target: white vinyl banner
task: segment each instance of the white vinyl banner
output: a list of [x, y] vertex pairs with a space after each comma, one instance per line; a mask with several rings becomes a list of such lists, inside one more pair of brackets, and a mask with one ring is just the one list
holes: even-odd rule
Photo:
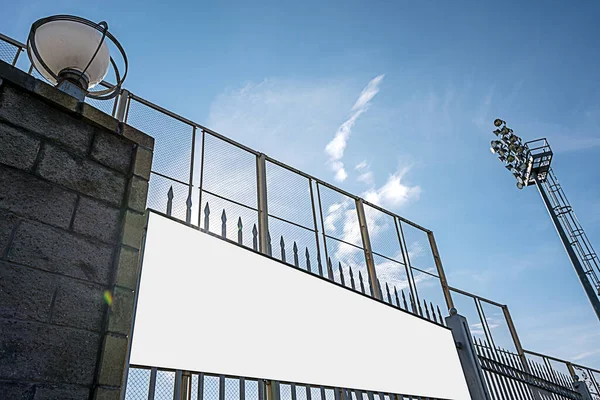
[[465, 400], [470, 398], [453, 339], [450, 331], [404, 312], [281, 263], [150, 212], [143, 258], [142, 272], [131, 356], [131, 364], [330, 386], [432, 397]]

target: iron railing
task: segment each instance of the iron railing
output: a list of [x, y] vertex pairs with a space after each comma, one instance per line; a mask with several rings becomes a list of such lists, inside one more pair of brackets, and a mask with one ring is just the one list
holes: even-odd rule
[[343, 388], [324, 386], [313, 386], [306, 384], [233, 376], [141, 366], [131, 366], [125, 394], [125, 400], [179, 400], [183, 399], [196, 400], [263, 400], [270, 399], [293, 400], [443, 400], [445, 399], [402, 394], [375, 392], [351, 388]]
[[530, 360], [522, 361], [518, 354], [509, 351], [489, 344], [478, 338], [474, 338], [475, 348], [483, 370], [489, 394], [494, 400], [511, 399], [535, 400], [542, 399], [562, 399], [581, 400], [581, 395], [574, 389], [572, 378], [549, 367]]

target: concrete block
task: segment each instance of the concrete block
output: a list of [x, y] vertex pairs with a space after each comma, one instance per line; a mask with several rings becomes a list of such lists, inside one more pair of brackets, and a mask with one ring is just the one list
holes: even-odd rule
[[148, 181], [143, 179], [136, 176], [132, 176], [129, 183], [129, 188], [128, 207], [132, 209], [141, 213], [145, 213], [148, 194]]
[[69, 227], [75, 206], [76, 194], [41, 180], [27, 173], [17, 171], [0, 165], [0, 187], [5, 188], [0, 193], [0, 208], [7, 210], [20, 215], [65, 229]]
[[116, 285], [132, 290], [136, 290], [138, 281], [139, 259], [139, 251], [125, 247], [121, 247], [117, 269], [116, 280]]
[[138, 147], [136, 151], [134, 169], [133, 171], [134, 175], [138, 176], [146, 180], [150, 180], [150, 174], [152, 166], [153, 152], [146, 148], [142, 147]]
[[102, 284], [108, 284], [112, 263], [113, 248], [109, 246], [80, 237], [70, 233], [41, 224], [29, 221], [22, 221], [17, 229], [13, 243], [8, 254], [8, 260], [45, 270]]
[[113, 298], [113, 303], [110, 309], [108, 327], [108, 332], [117, 333], [129, 336], [130, 332], [134, 308], [134, 291], [118, 287], [114, 289]]
[[60, 277], [56, 292], [52, 314], [51, 323], [94, 331], [100, 331], [102, 327], [105, 304], [103, 294], [105, 287], [97, 284], [90, 284], [66, 277]]
[[101, 386], [96, 388], [93, 399], [96, 400], [120, 400], [120, 389], [115, 388], [101, 387]]
[[0, 163], [24, 170], [30, 170], [33, 166], [40, 147], [40, 140], [26, 134], [6, 124], [0, 123]]
[[11, 87], [6, 87], [0, 102], [0, 117], [16, 125], [66, 146], [79, 155], [85, 155], [90, 147], [94, 127], [44, 102], [32, 95]]
[[122, 129], [122, 135], [127, 138], [140, 145], [149, 149], [150, 150], [154, 150], [154, 138], [138, 130], [127, 124], [123, 124]]
[[100, 341], [100, 334], [71, 328], [54, 326], [35, 322], [0, 319], [0, 359], [0, 380], [42, 381], [56, 383], [66, 383], [84, 385], [92, 385]]
[[117, 170], [125, 174], [129, 172], [132, 161], [132, 157], [134, 152], [134, 144], [130, 141], [114, 133], [107, 133], [97, 130], [92, 146], [91, 157], [101, 163]]
[[7, 212], [1, 209], [0, 210], [0, 258], [5, 254], [10, 243], [12, 232], [19, 220], [19, 218], [13, 214]]
[[89, 400], [90, 393], [90, 389], [86, 387], [74, 385], [39, 384], [37, 384], [35, 390], [35, 395], [32, 400]]
[[10, 318], [25, 319], [44, 322], [48, 322], [51, 314], [51, 307], [54, 295], [58, 286], [57, 281], [58, 277], [50, 273], [22, 266], [18, 266], [3, 262], [0, 262], [0, 317]]
[[128, 340], [124, 337], [119, 337], [108, 334], [104, 338], [102, 358], [100, 362], [99, 379], [99, 385], [120, 386], [122, 381], [127, 351]]
[[0, 381], [0, 399], [23, 400], [29, 400], [33, 398], [35, 391], [34, 385], [26, 383], [14, 382], [10, 382]]
[[143, 214], [141, 214], [128, 210], [125, 215], [125, 221], [123, 229], [122, 244], [138, 249], [140, 249], [142, 240], [143, 232], [145, 228], [146, 222], [146, 216]]
[[120, 228], [120, 209], [109, 206], [99, 201], [86, 197], [81, 197], [75, 213], [75, 217], [73, 227], [74, 231], [96, 238], [105, 242], [113, 243], [116, 241]]
[[126, 185], [126, 180], [125, 176], [92, 161], [76, 157], [54, 146], [47, 145], [43, 151], [42, 158], [38, 167], [38, 171], [39, 175], [49, 180], [86, 195], [103, 200], [107, 201], [117, 206], [119, 206], [123, 198]]
[[[91, 122], [116, 134], [118, 131], [119, 121], [111, 116], [91, 105], [84, 102], [81, 109], [81, 116]], [[111, 100], [110, 102], [111, 106], [114, 104]]]

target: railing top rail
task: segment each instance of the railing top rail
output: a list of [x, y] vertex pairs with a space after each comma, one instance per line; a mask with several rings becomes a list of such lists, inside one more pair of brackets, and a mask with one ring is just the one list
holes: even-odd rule
[[0, 34], [0, 39], [24, 50], [26, 49], [26, 45], [25, 44], [18, 41], [1, 33]]
[[503, 308], [508, 307], [504, 304], [502, 304], [486, 298], [481, 296], [476, 295], [460, 289], [450, 286], [449, 287], [450, 290], [460, 294], [465, 295], [469, 297], [478, 299], [478, 300], [486, 302], [499, 307]]
[[600, 370], [599, 370], [581, 365], [565, 360], [555, 357], [550, 356], [529, 350], [524, 349], [524, 353], [544, 358], [554, 361], [566, 364], [570, 364], [574, 367], [594, 372], [600, 374]]

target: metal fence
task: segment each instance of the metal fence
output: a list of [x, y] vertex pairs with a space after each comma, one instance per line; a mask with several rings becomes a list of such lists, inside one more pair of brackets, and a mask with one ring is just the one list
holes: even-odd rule
[[322, 386], [313, 386], [299, 383], [271, 381], [261, 379], [232, 376], [137, 366], [131, 366], [125, 394], [125, 400], [255, 400], [277, 399], [284, 400], [443, 400], [443, 399], [402, 394], [366, 391], [357, 389]]
[[571, 377], [556, 371], [549, 367], [530, 360], [523, 361], [519, 355], [502, 348], [494, 346], [478, 338], [474, 338], [475, 342], [475, 348], [483, 370], [489, 394], [494, 400], [513, 399], [522, 399], [527, 400], [546, 399], [567, 400], [565, 399], [581, 400], [581, 396], [575, 389]]

